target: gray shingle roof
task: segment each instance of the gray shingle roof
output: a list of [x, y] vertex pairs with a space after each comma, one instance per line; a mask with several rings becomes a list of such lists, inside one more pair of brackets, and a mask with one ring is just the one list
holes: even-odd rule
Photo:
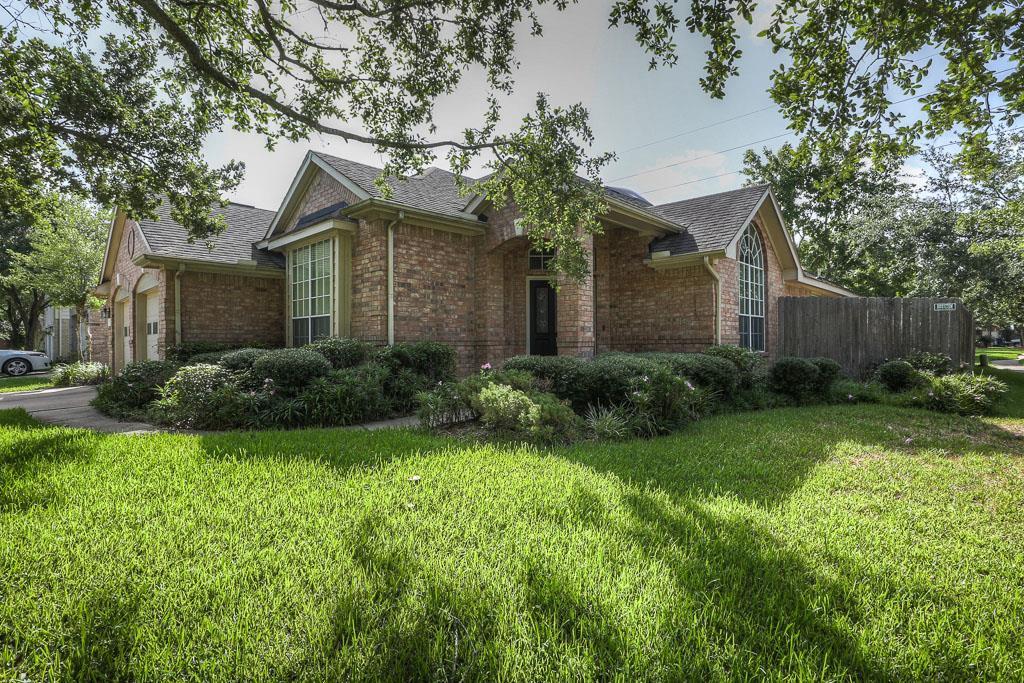
[[[463, 210], [468, 201], [467, 197], [460, 195], [455, 183], [456, 175], [440, 168], [429, 168], [419, 175], [404, 179], [389, 178], [388, 183], [392, 190], [391, 201], [412, 207], [461, 218], [473, 218]], [[383, 173], [382, 169], [372, 166], [318, 152], [313, 153], [356, 184], [372, 197], [382, 199], [382, 194], [373, 181]], [[474, 182], [469, 178], [465, 178], [466, 182]]]
[[680, 226], [685, 232], [655, 239], [650, 246], [650, 252], [668, 251], [673, 255], [717, 250], [725, 248], [743, 227], [745, 222], [769, 189], [767, 185], [756, 185], [653, 207], [647, 210]]
[[209, 239], [189, 243], [186, 229], [170, 217], [170, 205], [163, 201], [156, 210], [157, 219], [140, 219], [139, 225], [149, 245], [151, 255], [198, 260], [230, 265], [242, 261], [255, 261], [258, 265], [282, 267], [281, 255], [255, 248], [254, 243], [262, 239], [276, 212], [230, 202], [227, 206], [215, 208], [212, 213], [224, 216], [227, 227], [222, 233]]

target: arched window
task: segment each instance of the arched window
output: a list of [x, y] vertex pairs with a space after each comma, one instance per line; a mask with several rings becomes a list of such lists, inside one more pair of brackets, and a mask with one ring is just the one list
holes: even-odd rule
[[765, 274], [763, 245], [758, 232], [752, 223], [746, 229], [739, 242], [739, 320], [740, 346], [752, 350], [765, 351]]

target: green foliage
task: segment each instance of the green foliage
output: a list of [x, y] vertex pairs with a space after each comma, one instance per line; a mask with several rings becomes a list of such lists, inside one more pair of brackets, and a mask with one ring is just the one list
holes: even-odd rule
[[102, 412], [116, 417], [129, 416], [144, 408], [157, 397], [160, 391], [179, 369], [179, 365], [173, 361], [145, 360], [130, 363], [115, 377], [99, 386], [94, 405]]
[[99, 384], [109, 380], [109, 370], [107, 366], [101, 363], [89, 362], [77, 362], [69, 364], [55, 366], [52, 375], [52, 384], [56, 387], [62, 387]]
[[221, 351], [215, 351], [199, 353], [193, 355], [188, 359], [187, 364], [193, 365], [200, 364], [208, 365], [211, 364], [219, 364], [224, 357], [234, 352], [226, 349]]
[[615, 441], [624, 439], [631, 435], [631, 425], [630, 414], [626, 409], [616, 406], [603, 406], [591, 405], [583, 416], [587, 431], [593, 438], [604, 441]]
[[348, 338], [332, 338], [319, 339], [304, 347], [322, 355], [328, 360], [334, 369], [342, 369], [356, 366], [366, 362], [372, 358], [378, 348], [372, 344], [359, 340]]
[[592, 402], [589, 396], [589, 389], [584, 378], [587, 373], [587, 361], [581, 358], [570, 356], [518, 356], [506, 360], [502, 367], [506, 370], [525, 372], [537, 378], [543, 389], [571, 402], [575, 406], [583, 407]]
[[840, 404], [863, 403], [878, 403], [883, 401], [881, 386], [876, 383], [867, 383], [846, 379], [841, 379], [832, 384], [828, 393], [828, 399], [830, 403]]
[[937, 411], [965, 415], [982, 415], [991, 413], [998, 400], [1008, 392], [1007, 384], [989, 375], [957, 373], [928, 378], [927, 384], [917, 392], [917, 401], [924, 407]]
[[626, 400], [630, 427], [638, 435], [644, 437], [652, 437], [677, 430], [689, 421], [697, 418], [708, 410], [707, 393], [694, 387], [687, 380], [664, 367], [655, 369], [650, 375], [645, 375], [634, 379]]
[[213, 356], [207, 356], [206, 354], [224, 353], [244, 348], [263, 348], [260, 344], [254, 343], [237, 345], [218, 342], [200, 341], [189, 341], [167, 347], [165, 355], [167, 359], [180, 363], [184, 363], [194, 360], [197, 355], [206, 358], [213, 358]]
[[876, 378], [886, 389], [892, 392], [903, 392], [921, 384], [922, 380], [921, 374], [908, 362], [903, 360], [894, 360], [886, 362], [879, 366], [876, 372]]
[[[251, 370], [256, 360], [270, 351], [257, 348], [244, 348], [239, 350], [223, 353], [219, 358], [219, 364], [228, 369], [235, 372], [242, 371]], [[198, 357], [194, 360], [200, 362]], [[200, 354], [201, 357], [206, 354]]]
[[785, 395], [796, 401], [801, 402], [809, 400], [818, 394], [821, 383], [818, 367], [808, 359], [793, 357], [783, 357], [776, 360], [771, 368], [769, 377], [772, 389], [777, 392]]
[[665, 365], [677, 375], [690, 379], [699, 386], [711, 392], [724, 400], [731, 399], [739, 383], [740, 372], [734, 362], [717, 356], [700, 353], [646, 353], [638, 355]]
[[461, 423], [475, 418], [476, 416], [459, 385], [455, 383], [443, 383], [429, 391], [420, 392], [416, 397], [418, 407], [416, 414], [423, 425], [432, 429], [438, 429]]
[[320, 354], [307, 349], [290, 348], [274, 350], [256, 358], [252, 366], [252, 371], [255, 376], [269, 380], [274, 388], [285, 393], [294, 393], [317, 377], [323, 377], [331, 371], [330, 363]]
[[531, 431], [540, 423], [540, 407], [524, 392], [502, 384], [489, 384], [482, 388], [477, 398], [480, 409], [481, 422], [488, 427], [499, 432]]
[[727, 360], [735, 365], [738, 373], [737, 382], [739, 388], [751, 388], [758, 380], [765, 369], [766, 364], [764, 359], [760, 353], [741, 347], [730, 345], [714, 345], [703, 351], [704, 354]]
[[452, 380], [455, 375], [457, 357], [453, 347], [444, 343], [428, 341], [404, 342], [380, 348], [376, 356], [376, 361], [392, 368], [396, 374], [402, 369], [407, 369], [433, 383]]
[[809, 361], [814, 365], [818, 372], [818, 377], [816, 387], [817, 392], [822, 395], [827, 394], [832, 386], [842, 375], [842, 369], [838, 362], [828, 358], [810, 358]]
[[923, 351], [916, 351], [900, 359], [906, 361], [916, 370], [929, 373], [937, 376], [947, 374], [952, 368], [952, 358], [947, 354]]
[[367, 363], [353, 367], [332, 371], [328, 375], [312, 380], [297, 397], [304, 404], [303, 417], [303, 426], [339, 426], [355, 424], [386, 417], [392, 408], [392, 403], [385, 394], [385, 383], [389, 376], [388, 370], [380, 365]]
[[194, 364], [181, 367], [166, 383], [159, 398], [150, 409], [150, 417], [157, 421], [181, 428], [194, 429], [221, 429], [235, 427], [246, 422], [245, 404], [241, 391], [230, 383], [231, 375], [229, 371], [217, 365], [209, 364]]

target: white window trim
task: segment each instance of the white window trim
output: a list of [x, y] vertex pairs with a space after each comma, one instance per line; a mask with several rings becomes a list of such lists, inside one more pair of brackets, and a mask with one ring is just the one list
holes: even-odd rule
[[[752, 221], [743, 232], [737, 246], [738, 274], [738, 322], [740, 329], [740, 346], [755, 351], [765, 351], [767, 346], [766, 302], [767, 298], [766, 257], [764, 242]], [[754, 320], [761, 320], [760, 346], [756, 346], [752, 343], [751, 324]], [[748, 250], [744, 248], [747, 241], [752, 241], [756, 251], [757, 264], [746, 261]], [[760, 288], [759, 297], [745, 296], [751, 284]], [[742, 322], [744, 318], [749, 319], [747, 341], [742, 337]]]
[[[287, 252], [288, 320], [288, 342], [290, 346], [295, 346], [294, 331], [294, 320], [303, 319], [307, 320], [308, 330], [308, 343], [312, 341], [312, 318], [328, 317], [328, 336], [332, 336], [335, 331], [337, 299], [337, 276], [336, 237], [325, 237], [322, 239], [313, 241], [294, 247]], [[328, 244], [328, 314], [324, 315], [311, 315], [313, 297], [307, 293], [306, 301], [309, 302], [309, 314], [302, 316], [295, 316], [294, 272], [296, 253], [306, 249], [311, 249], [323, 243]]]

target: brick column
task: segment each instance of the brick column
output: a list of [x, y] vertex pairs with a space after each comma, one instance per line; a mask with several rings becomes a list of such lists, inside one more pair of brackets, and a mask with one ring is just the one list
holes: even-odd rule
[[592, 357], [596, 351], [595, 336], [594, 277], [594, 245], [593, 236], [585, 234], [582, 238], [587, 261], [588, 273], [582, 282], [562, 281], [557, 297], [558, 341], [558, 355]]

